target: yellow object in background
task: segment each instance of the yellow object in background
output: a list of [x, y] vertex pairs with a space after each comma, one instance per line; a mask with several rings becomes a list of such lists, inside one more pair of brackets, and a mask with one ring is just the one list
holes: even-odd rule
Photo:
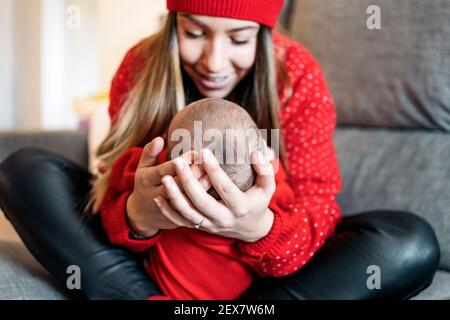
[[98, 173], [98, 160], [96, 157], [96, 152], [98, 147], [107, 135], [110, 129], [110, 122], [108, 113], [109, 95], [107, 92], [101, 92], [84, 99], [76, 100], [73, 105], [73, 109], [80, 119], [78, 127], [79, 130], [88, 132], [89, 163], [90, 172], [94, 175]]
[[92, 120], [100, 110], [106, 110], [109, 103], [109, 96], [107, 92], [101, 92], [92, 96], [83, 99], [75, 100], [73, 107], [75, 114], [79, 117], [78, 130], [83, 131], [88, 131], [92, 125]]
[[84, 99], [75, 100], [73, 107], [74, 112], [79, 116], [83, 118], [89, 118], [95, 113], [97, 109], [104, 105], [108, 103], [109, 99], [109, 96], [107, 92], [102, 92], [95, 95], [88, 97]]

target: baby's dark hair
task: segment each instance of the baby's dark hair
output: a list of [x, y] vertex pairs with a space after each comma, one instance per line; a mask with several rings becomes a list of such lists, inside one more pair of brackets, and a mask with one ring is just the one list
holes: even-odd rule
[[[259, 151], [263, 153], [265, 144], [256, 124], [246, 110], [236, 104], [226, 100], [214, 98], [209, 98], [194, 102], [179, 112], [172, 121], [169, 128], [167, 152], [169, 159], [173, 159], [192, 149], [198, 150], [206, 148], [212, 151], [218, 160], [222, 169], [226, 172], [232, 181], [244, 192], [253, 186], [256, 175], [252, 166], [250, 156], [253, 151]], [[212, 188], [208, 191], [215, 199], [221, 199], [217, 192]], [[194, 134], [201, 134], [200, 141], [194, 141]]]

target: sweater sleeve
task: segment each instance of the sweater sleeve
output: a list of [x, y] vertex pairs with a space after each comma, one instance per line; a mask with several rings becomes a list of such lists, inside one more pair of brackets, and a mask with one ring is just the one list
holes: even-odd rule
[[118, 158], [118, 160], [114, 163], [109, 181], [109, 186], [101, 207], [100, 213], [103, 226], [112, 244], [121, 246], [133, 252], [141, 253], [145, 251], [155, 244], [161, 236], [161, 232], [152, 238], [144, 240], [139, 240], [131, 238], [131, 229], [127, 223], [126, 214], [126, 203], [128, 198], [132, 192], [134, 187], [134, 177], [143, 149], [141, 148], [130, 148]]
[[138, 72], [143, 60], [139, 58], [138, 51], [140, 43], [138, 43], [127, 52], [112, 80], [110, 91], [110, 99], [108, 111], [110, 117], [111, 127], [113, 127], [117, 122], [120, 115], [128, 94], [132, 88]]
[[269, 207], [274, 213], [274, 221], [272, 229], [266, 237], [254, 243], [241, 243], [240, 247], [254, 269], [259, 275], [280, 277], [294, 273], [305, 265], [323, 245], [327, 238], [333, 234], [336, 226], [341, 221], [341, 212], [335, 197], [341, 189], [341, 180], [333, 140], [333, 134], [336, 127], [335, 107], [320, 67], [310, 53], [303, 46], [297, 45], [287, 51], [286, 66], [293, 82], [293, 95], [283, 108], [281, 120], [288, 163], [287, 178], [285, 182], [277, 180], [277, 187]]

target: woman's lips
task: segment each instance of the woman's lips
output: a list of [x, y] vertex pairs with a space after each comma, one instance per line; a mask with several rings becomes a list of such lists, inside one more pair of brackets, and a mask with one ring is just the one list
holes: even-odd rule
[[221, 90], [225, 88], [229, 83], [232, 77], [230, 75], [217, 77], [218, 76], [207, 76], [197, 73], [196, 73], [198, 81], [200, 82], [203, 87], [209, 90]]

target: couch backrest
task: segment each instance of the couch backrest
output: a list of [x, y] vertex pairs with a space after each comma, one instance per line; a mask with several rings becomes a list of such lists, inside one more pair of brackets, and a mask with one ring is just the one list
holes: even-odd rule
[[[337, 106], [338, 121], [340, 125], [346, 125], [426, 129], [450, 132], [450, 0], [419, 0], [296, 0], [294, 5], [290, 29], [291, 36], [305, 45], [320, 62], [324, 70]], [[376, 5], [380, 8], [381, 29], [370, 30], [366, 25], [368, 17], [377, 18], [372, 13], [366, 13], [369, 5]]]
[[0, 131], [0, 163], [13, 153], [24, 147], [29, 147], [40, 148], [55, 153], [68, 159], [85, 168], [88, 168], [88, 150], [87, 135], [85, 132], [71, 131]]

